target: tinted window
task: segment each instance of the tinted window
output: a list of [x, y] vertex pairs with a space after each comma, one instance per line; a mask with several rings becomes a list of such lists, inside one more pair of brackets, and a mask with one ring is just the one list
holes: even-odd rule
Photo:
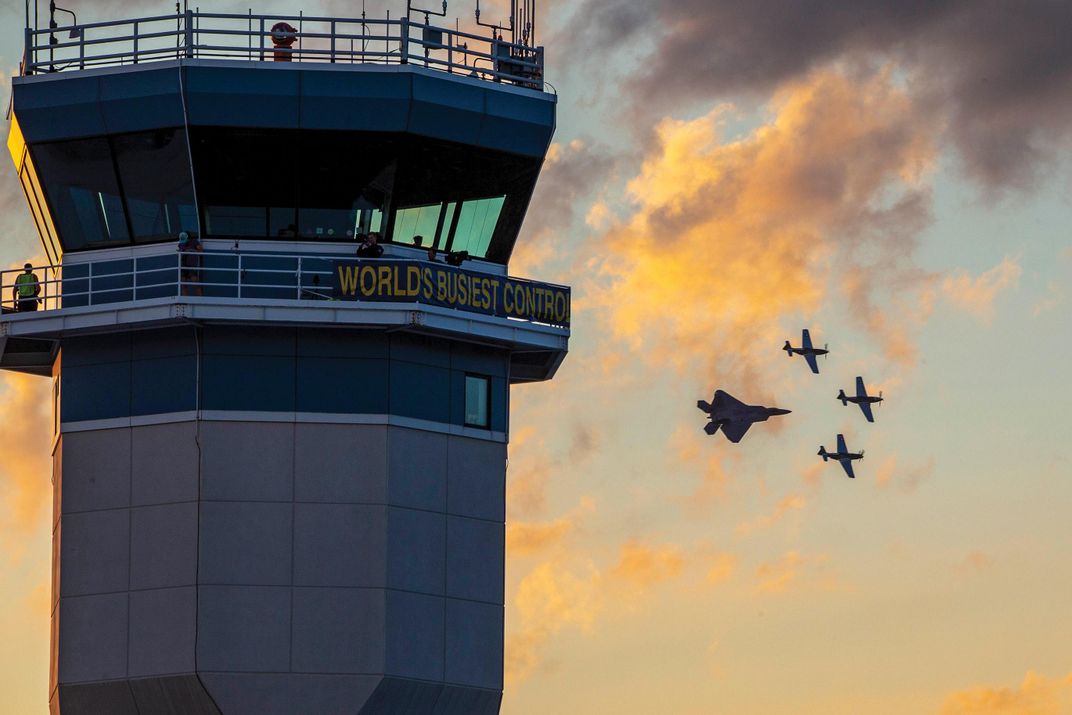
[[482, 258], [486, 256], [498, 222], [499, 217], [505, 198], [500, 196], [496, 198], [470, 200], [462, 203], [456, 227], [453, 234], [450, 251], [468, 251], [471, 256]]
[[108, 140], [105, 137], [37, 145], [33, 149], [33, 158], [39, 170], [55, 223], [65, 250], [129, 243], [129, 236]]
[[185, 131], [181, 129], [168, 129], [113, 137], [113, 147], [121, 184], [125, 193], [129, 218], [135, 241], [144, 242], [173, 239], [181, 230], [196, 235], [197, 224]]
[[489, 428], [489, 378], [481, 376], [466, 375], [465, 382], [465, 425], [483, 428]]

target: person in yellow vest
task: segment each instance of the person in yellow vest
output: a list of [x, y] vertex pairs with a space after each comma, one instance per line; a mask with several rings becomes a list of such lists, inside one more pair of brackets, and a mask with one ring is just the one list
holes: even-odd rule
[[24, 264], [25, 272], [17, 276], [14, 283], [13, 294], [16, 310], [20, 312], [36, 311], [38, 307], [38, 297], [41, 291], [40, 282], [34, 273], [32, 263]]

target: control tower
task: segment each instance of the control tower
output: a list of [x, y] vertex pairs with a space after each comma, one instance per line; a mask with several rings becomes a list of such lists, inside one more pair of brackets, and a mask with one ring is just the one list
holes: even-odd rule
[[[54, 468], [50, 707], [53, 714], [497, 714], [503, 681], [505, 479], [511, 385], [551, 379], [568, 350], [570, 289], [509, 276], [509, 261], [554, 129], [556, 99], [543, 82], [543, 50], [534, 43], [531, 0], [518, 0], [502, 24], [468, 32], [435, 19], [446, 11], [414, 9], [382, 19], [193, 12], [35, 29], [29, 18], [21, 74], [14, 79], [8, 144], [46, 255], [46, 264], [1, 274], [0, 367], [53, 379]], [[358, 247], [378, 233], [384, 253]]]

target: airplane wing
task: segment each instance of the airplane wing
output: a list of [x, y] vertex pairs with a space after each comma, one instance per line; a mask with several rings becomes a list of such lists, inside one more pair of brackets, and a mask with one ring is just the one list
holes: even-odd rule
[[859, 405], [860, 408], [868, 422], [874, 422], [874, 417], [872, 411], [871, 404], [866, 402], [860, 402]]
[[840, 463], [849, 478], [855, 478], [855, 477], [851, 461], [847, 460], [843, 460], [845, 461], [840, 461]]
[[866, 388], [864, 384], [863, 380], [861, 376], [856, 376], [856, 397], [866, 397], [867, 395]]
[[729, 394], [721, 390], [716, 390], [713, 403], [714, 409], [737, 407], [744, 407], [744, 404]]
[[723, 432], [730, 442], [737, 443], [741, 440], [752, 424], [751, 422], [745, 421], [736, 421], [727, 423], [722, 426]]
[[806, 353], [804, 357], [812, 372], [819, 375], [819, 370], [816, 357], [813, 353]]
[[810, 333], [808, 329], [803, 329], [802, 334], [802, 348], [809, 349], [813, 347], [812, 342], [810, 337]]
[[706, 424], [703, 429], [707, 435], [713, 435], [717, 432], [719, 428], [719, 424], [715, 422], [711, 421]]
[[848, 452], [845, 440], [843, 434], [837, 434], [837, 449], [838, 453], [846, 453]]

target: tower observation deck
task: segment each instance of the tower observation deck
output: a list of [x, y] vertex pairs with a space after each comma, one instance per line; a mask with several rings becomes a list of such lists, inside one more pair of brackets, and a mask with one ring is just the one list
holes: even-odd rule
[[[543, 49], [534, 44], [531, 0], [514, 4], [505, 28], [469, 32], [432, 23], [438, 12], [410, 8], [394, 19], [246, 15], [194, 12], [28, 30], [20, 76], [14, 78], [8, 144], [47, 259], [28, 271], [0, 271], [0, 368], [52, 378], [54, 405], [50, 712], [127, 714], [420, 713], [479, 715], [499, 712], [503, 683], [505, 481], [511, 384], [551, 380], [568, 349], [570, 289], [509, 275], [508, 264], [554, 130], [556, 97], [543, 82]], [[382, 255], [366, 247], [371, 233], [381, 236]]]

